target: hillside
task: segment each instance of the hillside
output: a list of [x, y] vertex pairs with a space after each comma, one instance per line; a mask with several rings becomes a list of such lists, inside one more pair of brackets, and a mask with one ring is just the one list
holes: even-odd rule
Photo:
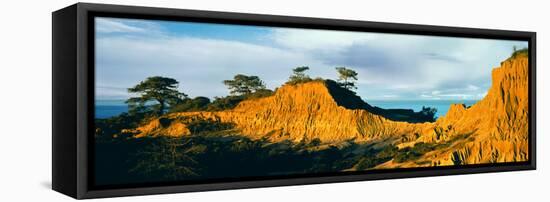
[[429, 162], [433, 165], [473, 164], [480, 163], [506, 162], [527, 161], [529, 156], [528, 148], [528, 58], [525, 54], [507, 60], [501, 63], [501, 67], [492, 70], [492, 85], [485, 97], [474, 105], [467, 109], [462, 105], [452, 105], [447, 115], [441, 118], [431, 126], [433, 132], [425, 133], [415, 141], [404, 143], [400, 146], [411, 145], [420, 142], [436, 144], [442, 144], [451, 143], [446, 146], [426, 153], [420, 158], [413, 162], [400, 163], [390, 162], [379, 167], [405, 167], [414, 166], [422, 162]]
[[[164, 119], [156, 119], [147, 125], [138, 128], [138, 137], [161, 134], [171, 136], [189, 135], [191, 132], [181, 120], [182, 117], [199, 117], [206, 120], [210, 119], [225, 123], [233, 123], [239, 134], [255, 139], [268, 138], [274, 141], [289, 140], [296, 142], [318, 139], [322, 142], [337, 142], [350, 140], [363, 141], [375, 138], [387, 138], [397, 135], [412, 134], [426, 124], [413, 124], [391, 121], [379, 115], [374, 114], [364, 109], [349, 109], [344, 106], [351, 105], [359, 106], [363, 104], [360, 98], [347, 99], [345, 103], [338, 103], [329, 89], [330, 84], [324, 81], [313, 81], [306, 83], [291, 85], [285, 85], [278, 89], [273, 96], [243, 101], [235, 109], [218, 112], [188, 112], [168, 114]], [[162, 120], [170, 122], [168, 126], [161, 124]]]
[[216, 112], [185, 112], [169, 114], [134, 129], [124, 130], [135, 137], [158, 136], [180, 137], [196, 133], [195, 124], [204, 122], [219, 127], [211, 130], [222, 129], [228, 133], [242, 135], [252, 139], [265, 139], [275, 142], [286, 140], [293, 142], [309, 142], [317, 139], [324, 144], [336, 144], [347, 141], [352, 141], [363, 144], [396, 145], [405, 157], [391, 160], [377, 166], [376, 168], [407, 167], [502, 162], [523, 161], [528, 159], [528, 59], [524, 54], [503, 62], [500, 67], [494, 69], [492, 73], [492, 85], [485, 98], [468, 109], [461, 105], [453, 105], [445, 116], [432, 123], [410, 123], [393, 119], [388, 111], [370, 106], [355, 95], [348, 95], [337, 90], [328, 81], [315, 81], [294, 85], [285, 85], [279, 88], [273, 96], [243, 101], [234, 109]]

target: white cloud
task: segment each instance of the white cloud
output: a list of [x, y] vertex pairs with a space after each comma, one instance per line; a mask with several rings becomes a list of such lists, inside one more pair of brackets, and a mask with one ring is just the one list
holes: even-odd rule
[[114, 19], [106, 18], [97, 18], [95, 19], [96, 27], [96, 31], [102, 33], [117, 33], [138, 32], [145, 32], [146, 30], [140, 27], [135, 26], [131, 26], [122, 22], [120, 22]]
[[467, 86], [467, 90], [474, 91], [479, 90], [479, 87], [471, 84], [470, 84], [468, 85]]
[[485, 91], [485, 92], [477, 94], [478, 99], [479, 98], [482, 98], [486, 96], [487, 95], [487, 91]]
[[455, 94], [441, 94], [437, 96], [441, 97], [445, 97], [453, 99], [465, 99], [463, 100], [473, 99], [474, 97], [474, 95], [470, 94], [459, 93]]
[[330, 31], [306, 29], [279, 28], [275, 28], [270, 37], [273, 41], [282, 46], [288, 48], [303, 51], [339, 51], [356, 43], [362, 41], [367, 41], [374, 38], [370, 35], [357, 34], [357, 32], [343, 31]]
[[126, 98], [128, 97], [127, 88], [131, 86], [129, 86], [125, 88], [120, 87], [116, 87], [98, 86], [96, 84], [96, 97], [100, 98], [101, 99], [117, 99]]
[[[172, 77], [180, 81], [182, 90], [191, 96], [216, 96], [227, 95], [227, 90], [221, 81], [231, 79], [233, 75], [240, 74], [257, 75], [267, 83], [267, 87], [272, 88], [280, 86], [282, 81], [286, 81], [293, 67], [304, 65], [322, 66], [317, 61], [299, 52], [291, 52], [270, 47], [232, 41], [203, 39], [184, 37], [165, 37], [161, 38], [143, 37], [132, 37], [119, 36], [97, 39], [97, 62], [98, 67], [96, 71], [98, 84], [112, 86], [115, 82], [117, 87], [128, 87], [142, 80], [147, 77], [156, 75]], [[102, 93], [110, 93], [107, 90]], [[103, 94], [97, 96], [109, 96]]]
[[[476, 83], [490, 83], [491, 69], [496, 66], [509, 55], [513, 42], [494, 40], [426, 36], [395, 34], [363, 33], [344, 31], [335, 31], [279, 28], [274, 31], [271, 37], [280, 46], [305, 53], [321, 61], [328, 66], [345, 66], [355, 69], [359, 74], [360, 79], [358, 83], [365, 87], [381, 87], [393, 93], [400, 93], [406, 90], [410, 91], [433, 90], [440, 88], [468, 88], [468, 90], [480, 90]], [[380, 89], [369, 89], [369, 93]]]
[[[358, 93], [361, 97], [369, 99], [382, 99], [397, 96], [410, 99], [480, 99], [491, 83], [491, 70], [509, 56], [513, 45], [521, 47], [523, 43], [510, 41], [405, 35], [279, 28], [274, 28], [272, 33], [262, 38], [268, 42], [263, 45], [227, 40], [185, 37], [166, 34], [162, 27], [152, 21], [100, 19], [97, 24], [97, 32], [105, 34], [97, 40], [97, 84], [117, 87], [124, 89], [150, 76], [157, 75], [174, 77], [181, 82], [181, 89], [191, 96], [217, 96], [226, 95], [227, 91], [221, 81], [227, 79], [238, 73], [257, 75], [264, 80], [269, 88], [277, 87], [287, 80], [292, 68], [305, 65], [310, 67], [309, 76], [336, 79], [335, 66], [347, 66], [359, 72]], [[100, 90], [98, 96], [121, 96], [122, 90]], [[107, 35], [110, 33], [127, 33], [123, 35]]]
[[399, 96], [400, 95], [388, 94], [387, 95], [383, 95], [384, 98], [398, 98]]

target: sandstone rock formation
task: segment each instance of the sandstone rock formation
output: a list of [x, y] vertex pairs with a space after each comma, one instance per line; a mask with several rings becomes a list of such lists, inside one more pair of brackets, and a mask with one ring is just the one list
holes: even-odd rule
[[254, 139], [265, 138], [274, 141], [288, 140], [296, 142], [317, 139], [326, 144], [334, 144], [344, 141], [353, 141], [364, 144], [376, 141], [381, 141], [396, 145], [400, 148], [411, 147], [420, 142], [438, 145], [443, 145], [413, 161], [399, 162], [389, 161], [376, 167], [381, 168], [447, 165], [524, 161], [528, 159], [528, 59], [525, 55], [506, 60], [492, 72], [492, 85], [485, 98], [468, 108], [460, 104], [452, 105], [448, 113], [433, 123], [412, 123], [393, 121], [369, 111], [369, 107], [357, 108], [348, 108], [337, 100], [326, 82], [316, 81], [294, 85], [285, 85], [279, 88], [273, 96], [243, 101], [234, 109], [216, 112], [185, 112], [168, 114], [138, 128], [130, 130], [138, 137], [163, 135], [168, 136], [184, 136], [192, 133], [185, 121], [194, 118], [212, 120], [223, 123], [231, 123], [235, 125], [234, 132]]
[[430, 127], [434, 130], [429, 133], [424, 133], [416, 142], [424, 142], [440, 144], [453, 141], [448, 147], [427, 153], [415, 162], [409, 162], [402, 164], [397, 164], [390, 162], [379, 167], [394, 167], [398, 166], [407, 167], [414, 166], [419, 162], [429, 162], [433, 165], [474, 164], [484, 163], [525, 161], [529, 159], [528, 144], [529, 125], [528, 102], [528, 57], [524, 55], [509, 59], [501, 63], [501, 67], [493, 69], [492, 76], [492, 85], [485, 97], [477, 103], [467, 109], [463, 105], [457, 104], [451, 106], [448, 113], [439, 119]]
[[[337, 104], [324, 81], [313, 81], [306, 83], [291, 85], [285, 85], [278, 89], [273, 96], [243, 101], [235, 109], [218, 112], [187, 112], [171, 114], [164, 118], [175, 120], [179, 117], [191, 117], [196, 116], [205, 119], [212, 119], [235, 124], [239, 134], [248, 136], [254, 139], [262, 138], [267, 136], [274, 141], [289, 140], [297, 142], [318, 139], [326, 143], [345, 141], [349, 140], [364, 141], [376, 138], [386, 138], [414, 133], [430, 124], [413, 124], [391, 121], [362, 109], [348, 109]], [[138, 137], [159, 134], [174, 136], [187, 135], [191, 133], [180, 122], [174, 120], [171, 125], [163, 128], [159, 118], [138, 129], [139, 131]]]

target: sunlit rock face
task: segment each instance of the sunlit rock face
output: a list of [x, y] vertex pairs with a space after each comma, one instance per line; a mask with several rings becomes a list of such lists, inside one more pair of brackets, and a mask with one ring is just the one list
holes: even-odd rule
[[[218, 112], [186, 112], [167, 115], [171, 120], [180, 117], [195, 116], [227, 122], [234, 123], [239, 134], [248, 136], [254, 139], [261, 138], [268, 138], [275, 141], [284, 140], [289, 140], [297, 142], [318, 139], [322, 142], [328, 143], [353, 140], [360, 141], [370, 140], [374, 138], [386, 138], [399, 135], [413, 134], [427, 124], [413, 124], [391, 121], [362, 109], [348, 109], [343, 106], [339, 106], [324, 81], [315, 81], [294, 85], [285, 85], [278, 89], [273, 96], [243, 101], [235, 109]], [[176, 121], [167, 127], [161, 127], [158, 119], [139, 129], [141, 133], [137, 136], [161, 134], [172, 136], [189, 135], [189, 130], [176, 128], [185, 126]]]
[[193, 133], [186, 123], [194, 117], [232, 124], [232, 133], [256, 139], [264, 138], [273, 141], [289, 140], [294, 142], [318, 140], [326, 144], [336, 144], [346, 141], [353, 141], [366, 144], [378, 142], [395, 145], [400, 148], [411, 147], [420, 142], [435, 145], [433, 150], [423, 153], [419, 159], [397, 163], [393, 161], [389, 161], [375, 168], [410, 167], [524, 161], [528, 160], [528, 57], [522, 55], [507, 60], [492, 71], [492, 85], [485, 97], [477, 103], [468, 108], [460, 104], [453, 104], [446, 115], [431, 123], [409, 123], [390, 120], [369, 111], [369, 107], [357, 107], [351, 108], [335, 101], [348, 99], [352, 102], [363, 103], [357, 96], [343, 98], [331, 88], [331, 84], [324, 81], [315, 81], [293, 85], [283, 85], [272, 96], [244, 101], [238, 104], [234, 109], [215, 112], [186, 112], [169, 114], [134, 129], [129, 129], [137, 138], [148, 136], [167, 136], [178, 137], [188, 135]]
[[426, 154], [422, 160], [428, 160], [437, 165], [468, 164], [524, 161], [528, 160], [528, 58], [524, 56], [520, 56], [504, 61], [500, 66], [492, 71], [492, 85], [485, 97], [474, 105], [467, 109], [462, 105], [452, 105], [447, 115], [437, 120], [433, 127], [435, 132], [423, 135], [420, 141], [442, 143], [458, 138], [463, 138], [446, 148]]

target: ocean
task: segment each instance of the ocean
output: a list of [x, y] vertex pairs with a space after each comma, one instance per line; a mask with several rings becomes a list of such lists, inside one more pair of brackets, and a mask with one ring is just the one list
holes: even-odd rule
[[[446, 114], [451, 104], [462, 103], [469, 107], [474, 104], [479, 100], [370, 100], [367, 102], [371, 105], [387, 109], [412, 109], [415, 111], [420, 111], [423, 106], [428, 107], [436, 108], [437, 110], [436, 116], [440, 117]], [[95, 115], [96, 118], [107, 118], [115, 116], [128, 111], [128, 107], [124, 100], [96, 100]]]
[[128, 107], [124, 100], [96, 100], [95, 103], [95, 118], [100, 118], [100, 119], [113, 117], [114, 116], [120, 115], [120, 114], [128, 111]]
[[447, 113], [451, 104], [456, 104], [461, 103], [467, 105], [465, 106], [470, 106], [479, 101], [477, 100], [371, 100], [367, 102], [371, 105], [386, 109], [412, 109], [416, 112], [421, 110], [423, 106], [426, 107], [437, 108], [436, 117], [441, 117]]

